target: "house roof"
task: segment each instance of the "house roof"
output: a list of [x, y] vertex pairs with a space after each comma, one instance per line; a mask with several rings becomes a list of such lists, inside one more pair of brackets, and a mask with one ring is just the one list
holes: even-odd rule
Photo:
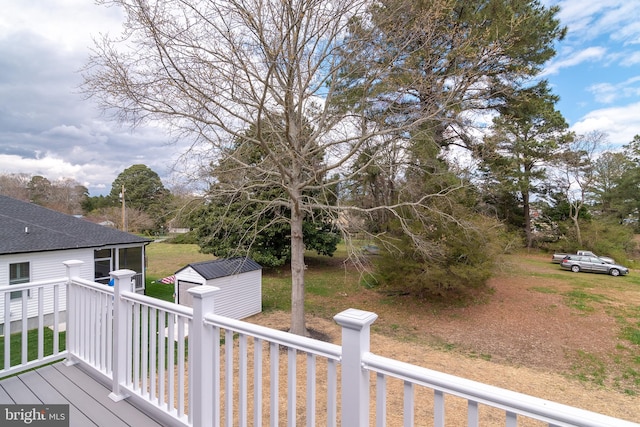
[[247, 257], [234, 257], [194, 263], [189, 264], [176, 272], [176, 274], [190, 267], [207, 280], [209, 280], [262, 269], [262, 268], [258, 263]]
[[84, 248], [96, 248], [112, 245], [133, 244], [138, 243], [143, 245], [152, 241], [129, 233], [92, 223], [83, 219], [58, 212], [27, 202], [0, 195], [0, 254], [10, 254]]

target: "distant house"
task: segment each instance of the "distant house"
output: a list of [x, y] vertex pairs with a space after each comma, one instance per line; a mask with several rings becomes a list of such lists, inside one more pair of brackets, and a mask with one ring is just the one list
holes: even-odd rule
[[216, 286], [220, 289], [215, 295], [214, 302], [216, 314], [237, 319], [242, 319], [261, 312], [262, 308], [262, 267], [253, 260], [243, 257], [235, 257], [189, 264], [176, 272], [174, 285], [175, 289], [175, 302], [183, 305], [192, 306], [192, 296], [186, 291], [192, 287], [202, 285]]
[[168, 232], [170, 234], [185, 234], [189, 232], [190, 230], [190, 228], [184, 227], [169, 227]]
[[[151, 240], [48, 209], [34, 204], [0, 195], [0, 286], [5, 286], [66, 276], [66, 270], [63, 262], [69, 260], [80, 260], [84, 262], [81, 267], [80, 277], [107, 285], [109, 280], [109, 272], [118, 269], [129, 269], [138, 273], [134, 276], [136, 291], [143, 292], [145, 285], [145, 247]], [[21, 292], [11, 293], [11, 313], [21, 311]], [[0, 304], [0, 318], [4, 318], [4, 304]], [[34, 304], [30, 301], [29, 312]], [[29, 295], [31, 301], [34, 297]]]

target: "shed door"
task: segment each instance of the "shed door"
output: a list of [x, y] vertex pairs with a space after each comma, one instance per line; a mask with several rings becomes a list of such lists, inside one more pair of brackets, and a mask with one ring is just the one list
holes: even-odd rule
[[178, 280], [178, 304], [184, 305], [189, 307], [193, 307], [193, 298], [191, 294], [189, 294], [187, 290], [195, 286], [200, 286], [200, 284], [188, 281]]

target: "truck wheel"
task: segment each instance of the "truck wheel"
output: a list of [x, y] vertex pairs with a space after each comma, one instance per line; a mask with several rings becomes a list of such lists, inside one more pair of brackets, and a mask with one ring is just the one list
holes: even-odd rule
[[571, 266], [571, 271], [575, 273], [579, 272], [580, 271], [580, 267], [578, 265], [575, 265]]
[[620, 271], [617, 269], [614, 268], [609, 271], [609, 272], [610, 275], [614, 276], [618, 276], [620, 275]]

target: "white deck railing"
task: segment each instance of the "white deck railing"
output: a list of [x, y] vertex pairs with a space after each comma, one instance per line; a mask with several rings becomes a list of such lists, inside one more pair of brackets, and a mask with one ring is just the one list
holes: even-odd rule
[[[69, 363], [80, 363], [112, 382], [111, 399], [118, 400], [126, 398], [157, 416], [163, 424], [190, 426], [302, 425], [315, 426], [459, 425], [459, 421], [451, 422], [450, 415], [462, 416], [466, 425], [529, 425], [541, 422], [550, 426], [639, 426], [634, 423], [571, 407], [434, 371], [377, 355], [370, 351], [370, 327], [377, 317], [374, 313], [351, 309], [338, 314], [334, 319], [342, 328], [342, 346], [315, 340], [216, 315], [214, 305], [216, 288], [201, 286], [189, 290], [194, 298], [193, 309], [133, 293], [132, 270], [113, 271], [115, 286], [109, 287], [78, 278], [79, 263], [67, 262], [70, 278], [0, 288], [6, 306], [11, 291], [31, 289], [31, 295], [22, 297], [23, 315], [20, 333], [22, 358], [18, 365], [9, 367], [10, 340], [5, 333], [4, 368], [0, 372], [2, 376], [67, 356]], [[45, 355], [42, 339], [38, 337], [37, 358], [32, 361], [24, 360], [29, 299], [50, 289], [58, 296], [66, 285], [67, 317], [66, 350], [61, 350], [55, 341], [50, 355]], [[54, 337], [62, 333], [57, 326], [65, 314], [55, 309]], [[37, 337], [43, 336], [44, 321], [38, 320]]]
[[[0, 301], [2, 301], [2, 333], [1, 340], [3, 348], [1, 356], [3, 360], [0, 371], [1, 377], [12, 375], [66, 357], [66, 350], [61, 350], [61, 333], [64, 328], [65, 312], [65, 295], [68, 279], [63, 277], [55, 279], [7, 286], [0, 286]], [[45, 347], [45, 336], [51, 337], [47, 341]], [[30, 341], [35, 341], [35, 345], [29, 345]], [[12, 364], [12, 355], [16, 360]]]

